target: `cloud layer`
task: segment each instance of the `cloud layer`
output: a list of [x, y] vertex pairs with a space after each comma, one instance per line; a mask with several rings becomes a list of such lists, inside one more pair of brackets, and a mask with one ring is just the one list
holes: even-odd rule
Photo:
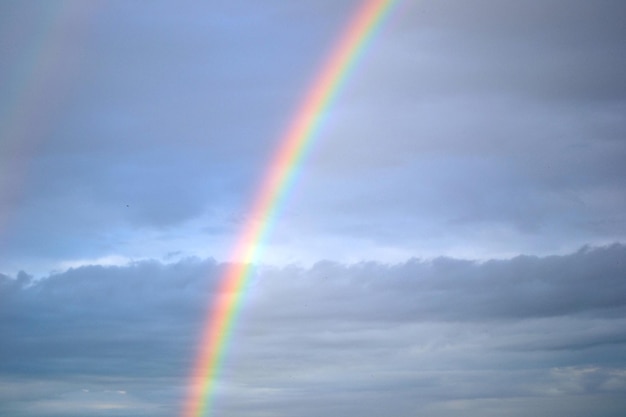
[[[221, 415], [276, 415], [311, 416], [323, 414], [371, 416], [424, 414], [446, 416], [461, 412], [468, 416], [523, 416], [530, 410], [537, 416], [622, 415], [626, 407], [626, 367], [623, 352], [626, 341], [626, 248], [621, 245], [584, 249], [566, 256], [536, 257], [525, 256], [479, 263], [449, 258], [426, 261], [415, 259], [399, 264], [363, 263], [349, 265], [326, 261], [310, 267], [258, 267], [251, 279], [219, 383], [216, 406]], [[169, 416], [179, 411], [203, 319], [215, 294], [215, 283], [226, 265], [211, 260], [187, 259], [175, 263], [141, 262], [124, 267], [82, 267], [35, 281], [24, 273], [14, 278], [2, 276], [0, 326], [4, 337], [0, 343], [2, 399], [1, 413], [16, 416], [77, 416], [82, 415]]]

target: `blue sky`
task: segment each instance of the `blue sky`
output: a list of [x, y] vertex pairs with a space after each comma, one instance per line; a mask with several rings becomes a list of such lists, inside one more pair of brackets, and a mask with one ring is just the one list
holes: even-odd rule
[[[589, 414], [582, 404], [605, 403], [604, 416], [623, 415], [624, 365], [624, 249], [626, 230], [626, 159], [624, 7], [621, 1], [563, 1], [428, 0], [416, 2], [400, 1], [365, 51], [331, 108], [267, 239], [246, 318], [233, 344], [233, 357], [247, 365], [225, 369], [223, 415], [306, 415], [312, 399], [283, 391], [290, 383], [283, 373], [297, 372], [302, 390], [326, 397], [327, 414], [388, 416], [367, 405], [366, 397], [399, 415], [451, 415], [460, 408], [468, 415], [520, 415], [530, 406], [551, 416]], [[3, 303], [0, 320], [9, 337], [1, 343], [0, 384], [10, 396], [0, 401], [11, 415], [90, 415], [171, 415], [180, 402], [196, 334], [211, 296], [197, 297], [193, 289], [209, 292], [249, 214], [249, 204], [282, 134], [331, 48], [360, 1], [259, 1], [237, 0], [214, 2], [1, 2], [0, 7], [0, 204], [0, 268]], [[350, 359], [351, 355], [370, 364], [388, 356], [375, 371]], [[477, 280], [466, 299], [457, 293], [467, 281]], [[305, 293], [315, 298], [304, 310], [295, 301]], [[262, 354], [273, 373], [251, 365]], [[522, 285], [532, 296], [518, 300], [514, 292]], [[364, 383], [361, 373], [376, 373], [376, 383]], [[86, 302], [96, 292], [110, 295], [96, 303]], [[424, 297], [424, 287], [434, 286], [435, 297]], [[251, 399], [238, 409], [232, 397]], [[304, 288], [291, 284], [292, 276], [302, 278]], [[145, 357], [150, 366], [128, 366]], [[503, 389], [503, 380], [523, 381]], [[485, 381], [473, 391], [469, 380]], [[88, 328], [103, 328], [100, 337]]]

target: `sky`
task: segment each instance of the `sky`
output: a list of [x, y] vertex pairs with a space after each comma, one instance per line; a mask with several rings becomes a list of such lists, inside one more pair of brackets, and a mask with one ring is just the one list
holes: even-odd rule
[[[626, 7], [621, 0], [541, 0], [399, 0], [365, 49], [330, 107], [265, 240], [240, 312], [217, 387], [215, 410], [220, 416], [499, 416], [622, 416], [626, 411], [626, 123]], [[332, 48], [362, 1], [346, 0], [169, 2], [73, 1], [22, 2], [0, 1], [0, 247], [0, 414], [14, 416], [173, 416], [180, 410], [206, 314], [241, 230], [251, 219], [250, 204], [285, 131]]]

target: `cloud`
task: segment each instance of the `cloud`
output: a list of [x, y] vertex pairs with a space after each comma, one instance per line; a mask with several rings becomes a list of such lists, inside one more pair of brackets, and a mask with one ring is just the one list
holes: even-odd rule
[[[620, 2], [610, 0], [590, 4], [584, 1], [569, 2], [558, 0], [544, 2], [530, 1], [522, 4], [487, 0], [468, 3], [460, 1], [425, 2], [405, 5], [396, 30], [403, 32], [406, 44], [421, 45], [412, 56], [420, 57], [409, 62], [419, 64], [405, 70], [423, 69], [417, 74], [426, 75], [428, 82], [420, 83], [421, 77], [403, 77], [394, 79], [400, 83], [413, 79], [412, 86], [422, 86], [431, 92], [433, 86], [454, 95], [467, 92], [519, 94], [537, 99], [598, 101], [622, 99], [625, 85], [618, 72], [626, 63], [626, 55], [621, 43], [625, 31], [617, 17], [625, 8]], [[433, 63], [444, 72], [435, 73]], [[401, 45], [395, 51], [404, 51]]]
[[[521, 253], [542, 255], [569, 252], [583, 245], [623, 241], [626, 231], [624, 189], [624, 106], [626, 54], [624, 48], [623, 5], [617, 1], [475, 1], [443, 1], [399, 2], [366, 48], [330, 107], [280, 214], [280, 221], [268, 240], [268, 256], [283, 265], [293, 260], [311, 263], [321, 259], [399, 262], [412, 256], [507, 257]], [[114, 257], [155, 259], [175, 250], [202, 257], [216, 255], [239, 230], [237, 219], [247, 219], [250, 201], [281, 135], [359, 2], [303, 1], [293, 5], [275, 0], [261, 6], [246, 0], [227, 4], [188, 4], [174, 8], [161, 1], [149, 7], [110, 1], [78, 13], [80, 3], [31, 11], [29, 6], [5, 6], [11, 21], [2, 26], [10, 42], [0, 44], [3, 60], [0, 76], [8, 91], [0, 102], [0, 117], [23, 123], [6, 134], [0, 204], [0, 270], [12, 274], [26, 266], [38, 276], [77, 260]]]
[[[626, 53], [622, 45], [623, 28], [615, 18], [624, 7], [612, 1], [592, 5], [582, 2], [526, 2], [522, 5], [488, 1], [468, 2], [443, 1], [399, 5], [402, 11], [373, 43], [362, 64], [331, 111], [327, 127], [309, 167], [294, 211], [320, 213], [306, 218], [319, 233], [376, 240], [381, 248], [411, 242], [410, 247], [419, 253], [435, 246], [440, 253], [459, 256], [454, 242], [463, 242], [464, 248], [485, 246], [486, 257], [496, 256], [499, 247], [517, 248], [509, 253], [562, 253], [564, 246], [616, 241], [624, 230], [622, 187], [625, 131], [619, 115], [623, 112], [624, 81], [620, 74], [626, 65]], [[350, 228], [352, 222], [361, 226], [359, 231]]]
[[[464, 415], [523, 415], [522, 410], [538, 409], [538, 415], [584, 415], [601, 409], [603, 415], [618, 416], [626, 409], [623, 399], [626, 386], [623, 351], [626, 335], [625, 246], [617, 244], [598, 248], [586, 247], [568, 255], [543, 257], [526, 256], [480, 263], [452, 258], [416, 259], [396, 264], [319, 262], [311, 267], [289, 266], [285, 267], [257, 266], [251, 279], [219, 381], [217, 406], [222, 414], [313, 416], [321, 413], [374, 416], [390, 410], [395, 414], [420, 413], [443, 417], [463, 409]], [[84, 266], [36, 280], [23, 272], [16, 277], [0, 276], [0, 329], [5, 337], [0, 342], [1, 412], [17, 416], [39, 415], [49, 405], [48, 415], [112, 415], [155, 416], [175, 414], [181, 405], [197, 342], [217, 282], [226, 265], [210, 259], [186, 258], [171, 264], [143, 260], [123, 267]]]

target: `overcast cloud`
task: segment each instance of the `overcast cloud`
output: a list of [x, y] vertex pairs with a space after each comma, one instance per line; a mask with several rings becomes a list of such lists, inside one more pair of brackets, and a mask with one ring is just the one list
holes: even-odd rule
[[[608, 244], [623, 240], [626, 229], [624, 110], [626, 59], [622, 1], [534, 1], [522, 2], [442, 0], [398, 3], [350, 76], [328, 115], [267, 244], [266, 259], [271, 263], [378, 260], [398, 263], [412, 256], [450, 256], [485, 259], [531, 254], [569, 253], [586, 244]], [[6, 274], [26, 269], [39, 276], [73, 265], [143, 259], [164, 259], [168, 253], [227, 259], [233, 236], [239, 232], [253, 192], [283, 131], [358, 1], [264, 2], [241, 1], [210, 3], [190, 2], [174, 7], [166, 3], [91, 2], [47, 3], [46, 7], [4, 1], [2, 33], [2, 93], [3, 140], [1, 265]]]
[[[333, 103], [265, 242], [220, 381], [217, 406], [225, 416], [414, 415], [445, 416], [623, 416], [626, 409], [625, 327], [626, 157], [626, 5], [620, 0], [399, 0], [367, 47]], [[214, 285], [249, 214], [249, 204], [277, 144], [327, 55], [361, 2], [354, 0], [172, 2], [76, 1], [19, 2], [0, 1], [0, 324], [0, 414], [15, 416], [172, 416], [178, 412], [198, 338]]]
[[[526, 257], [480, 263], [448, 258], [427, 261], [412, 259], [400, 264], [363, 263], [348, 265], [324, 261], [307, 268], [294, 266], [258, 268], [251, 282], [218, 386], [218, 415], [360, 416], [411, 415], [525, 416], [530, 411], [539, 416], [621, 416], [626, 408], [626, 373], [624, 351], [626, 344], [626, 246], [616, 245], [596, 249], [584, 248], [568, 256]], [[91, 266], [72, 269], [37, 282], [24, 273], [16, 278], [1, 277], [1, 313], [0, 372], [2, 414], [17, 416], [77, 416], [88, 415], [161, 416], [177, 415], [207, 305], [224, 264], [191, 258], [172, 263], [142, 262], [124, 267]]]

